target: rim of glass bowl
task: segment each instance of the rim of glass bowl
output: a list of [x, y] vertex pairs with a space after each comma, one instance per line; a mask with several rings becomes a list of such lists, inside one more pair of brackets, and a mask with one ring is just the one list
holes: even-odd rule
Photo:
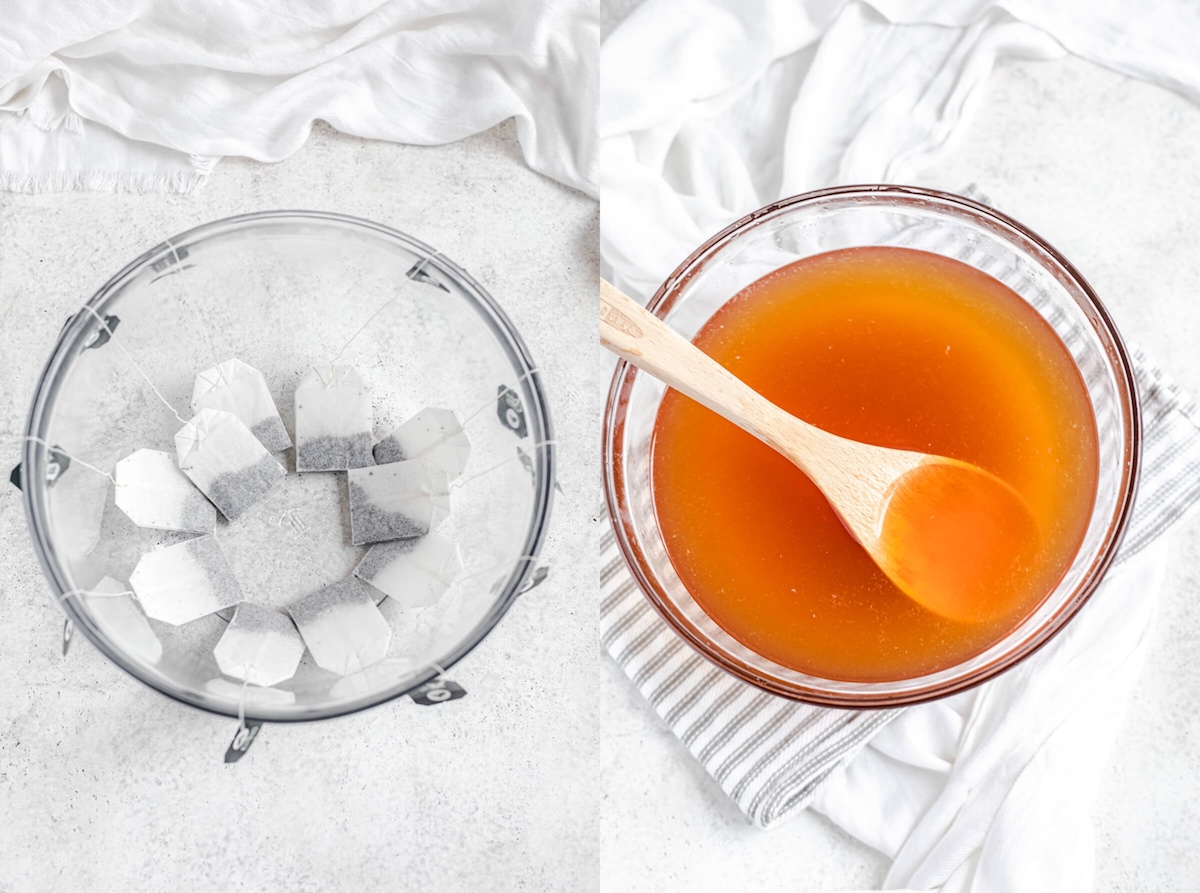
[[[1073, 593], [1033, 634], [973, 672], [941, 682], [920, 684], [921, 677], [896, 682], [913, 684], [903, 692], [873, 691], [876, 686], [894, 683], [861, 683], [861, 692], [834, 691], [768, 676], [716, 645], [677, 610], [661, 588], [637, 536], [626, 501], [623, 447], [626, 407], [638, 370], [623, 359], [617, 364], [607, 400], [602, 444], [605, 498], [616, 541], [627, 566], [643, 594], [671, 629], [707, 660], [736, 677], [771, 694], [819, 705], [846, 708], [887, 708], [933, 700], [973, 687], [1005, 671], [1043, 646], [1075, 615], [1101, 582], [1116, 553], [1128, 523], [1137, 484], [1141, 453], [1141, 414], [1134, 374], [1127, 350], [1106, 308], [1077, 269], [1044, 239], [1010, 217], [971, 199], [937, 190], [886, 184], [865, 184], [819, 190], [776, 201], [734, 222], [701, 245], [667, 277], [648, 304], [648, 309], [664, 319], [674, 307], [696, 264], [761, 220], [796, 207], [856, 197], [883, 202], [895, 198], [936, 204], [945, 209], [980, 217], [1023, 248], [1033, 246], [1037, 262], [1058, 267], [1087, 300], [1080, 308], [1103, 342], [1115, 375], [1124, 431], [1119, 498], [1100, 550]], [[844, 689], [853, 683], [838, 682]]]
[[[545, 537], [552, 503], [555, 460], [547, 402], [536, 367], [520, 335], [493, 297], [464, 270], [423, 242], [382, 224], [346, 215], [308, 210], [273, 210], [232, 216], [195, 227], [154, 246], [114, 275], [85, 303], [102, 315], [107, 302], [121, 291], [131, 278], [163, 256], [208, 239], [240, 230], [253, 230], [261, 223], [323, 223], [334, 227], [364, 230], [417, 254], [458, 283], [527, 386], [530, 400], [525, 412], [536, 442], [534, 512], [521, 555], [537, 557]], [[26, 471], [23, 495], [28, 529], [44, 574], [69, 620], [112, 662], [142, 682], [176, 700], [218, 715], [237, 717], [237, 709], [227, 710], [166, 679], [156, 678], [116, 650], [64, 593], [68, 591], [66, 576], [57, 561], [47, 533], [45, 488], [29, 486], [28, 480], [44, 480], [46, 451], [33, 441], [23, 441], [22, 466]], [[519, 596], [536, 565], [532, 560], [520, 561], [489, 611], [451, 654], [416, 681], [329, 707], [290, 714], [267, 705], [245, 707], [247, 719], [274, 722], [312, 721], [346, 715], [393, 700], [434, 679], [466, 656], [489, 634]], [[94, 316], [80, 309], [66, 322], [38, 381], [24, 433], [44, 439], [47, 410], [57, 397], [60, 371], [68, 356], [88, 337]]]

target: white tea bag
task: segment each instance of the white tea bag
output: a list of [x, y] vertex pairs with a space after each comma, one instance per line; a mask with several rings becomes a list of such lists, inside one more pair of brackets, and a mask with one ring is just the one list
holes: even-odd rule
[[214, 649], [214, 655], [221, 670], [226, 675], [261, 686], [272, 686], [292, 678], [298, 668], [305, 646], [292, 620], [287, 616], [273, 609], [249, 602], [240, 602], [228, 627]]
[[242, 600], [241, 588], [214, 535], [207, 535], [152, 551], [142, 556], [130, 578], [130, 585], [148, 617], [174, 625], [180, 625], [235, 605]]
[[377, 465], [419, 459], [425, 459], [433, 468], [444, 472], [451, 481], [457, 478], [466, 466], [471, 448], [465, 433], [455, 414], [450, 410], [430, 407], [422, 410], [383, 438], [374, 448], [374, 457]]
[[462, 569], [462, 561], [457, 545], [446, 537], [432, 533], [423, 537], [376, 544], [371, 547], [355, 569], [354, 574], [404, 607], [422, 607], [435, 604], [448, 589]]
[[155, 529], [199, 533], [212, 532], [216, 523], [216, 509], [181, 470], [174, 457], [165, 452], [141, 449], [118, 462], [115, 468], [115, 503], [137, 526]]
[[238, 359], [234, 358], [199, 373], [196, 377], [192, 399], [193, 412], [203, 409], [221, 410], [236, 415], [268, 451], [274, 453], [289, 449], [292, 443], [271, 395], [266, 380], [261, 372]]
[[134, 600], [128, 593], [128, 588], [106, 575], [84, 598], [89, 612], [99, 628], [123, 650], [138, 656], [150, 663], [155, 663], [162, 657], [162, 647], [161, 642], [151, 628], [145, 616]]
[[359, 545], [423, 536], [448, 517], [450, 512], [449, 481], [445, 472], [433, 469], [423, 460], [414, 460], [358, 469], [351, 469], [348, 473], [352, 544]]
[[271, 489], [287, 472], [253, 435], [248, 427], [232, 413], [204, 408], [175, 435], [179, 467], [222, 513], [229, 520], [235, 520]]
[[298, 472], [321, 471], [338, 471], [373, 465], [373, 415], [371, 390], [353, 367], [327, 366], [311, 368], [300, 382], [295, 392], [296, 468]]
[[318, 590], [290, 606], [289, 611], [304, 641], [319, 667], [346, 676], [385, 658], [392, 633], [391, 628], [377, 607], [370, 588], [358, 579], [352, 577]]

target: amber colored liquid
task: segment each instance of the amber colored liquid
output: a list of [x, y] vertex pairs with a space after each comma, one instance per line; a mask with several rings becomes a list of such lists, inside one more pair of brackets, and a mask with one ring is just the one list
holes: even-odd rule
[[656, 420], [652, 446], [653, 498], [672, 566], [699, 604], [722, 628], [757, 653], [787, 667], [831, 679], [873, 681], [908, 678], [946, 668], [982, 651], [1013, 629], [1057, 585], [1082, 541], [1094, 500], [1098, 461], [1098, 438], [1085, 385], [1061, 340], [1041, 317], [1004, 284], [958, 261], [910, 249], [877, 247], [835, 251], [796, 262], [752, 284], [720, 309], [695, 338], [695, 344], [782, 409], [836, 434], [874, 444], [947, 456], [980, 466], [1010, 484], [1026, 501], [1040, 533], [1033, 573], [1009, 612], [982, 622], [954, 622], [923, 608], [899, 590], [851, 538], [816, 487], [787, 460], [731, 423], [674, 391], [667, 392]]

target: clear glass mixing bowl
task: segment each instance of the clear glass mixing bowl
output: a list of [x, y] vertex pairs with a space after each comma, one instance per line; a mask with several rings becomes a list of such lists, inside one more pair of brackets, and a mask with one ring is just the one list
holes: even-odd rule
[[877, 185], [836, 188], [785, 199], [755, 212], [718, 233], [685, 260], [654, 294], [648, 308], [691, 340], [719, 307], [755, 280], [798, 259], [841, 248], [881, 245], [906, 246], [959, 259], [1003, 281], [1050, 323], [1068, 347], [1088, 388], [1099, 436], [1100, 460], [1094, 507], [1082, 546], [1056, 589], [1013, 632], [970, 660], [934, 674], [884, 682], [850, 682], [820, 678], [784, 667], [753, 652], [710, 619], [680, 581], [671, 564], [656, 519], [652, 490], [650, 438], [666, 386], [622, 360], [615, 373], [607, 404], [603, 439], [604, 485], [617, 543], [635, 580], [658, 613], [691, 646], [719, 667], [768, 692], [799, 700], [840, 707], [891, 707], [944, 696], [990, 679], [1045, 644], [1077, 612], [1098, 585], [1117, 550], [1132, 505], [1140, 454], [1140, 415], [1132, 367], [1117, 330], [1088, 283], [1056, 250], [1023, 226], [988, 207], [962, 197], [909, 187]]
[[[71, 620], [107, 657], [145, 683], [179, 700], [215, 712], [265, 721], [311, 720], [344, 714], [392, 699], [432, 679], [463, 657], [490, 632], [529, 581], [546, 531], [555, 476], [548, 409], [533, 360], [497, 302], [462, 269], [418, 240], [375, 223], [323, 212], [283, 211], [243, 215], [201, 226], [158, 245], [114, 275], [87, 303], [114, 328], [109, 339], [94, 314], [82, 309], [66, 323], [36, 388], [26, 433], [69, 457], [65, 463], [35, 440], [23, 447], [24, 497], [30, 534], [47, 578]], [[289, 432], [294, 432], [293, 393], [310, 366], [331, 362], [345, 346], [338, 364], [355, 366], [373, 389], [376, 436], [381, 436], [426, 406], [451, 408], [463, 422], [472, 451], [454, 492], [452, 514], [439, 531], [459, 544], [464, 568], [448, 593], [434, 606], [405, 609], [388, 598], [379, 604], [393, 631], [384, 661], [345, 677], [318, 668], [307, 652], [294, 679], [270, 688], [247, 686], [222, 674], [212, 653], [232, 613], [226, 610], [176, 627], [149, 621], [160, 648], [105, 618], [97, 596], [83, 594], [107, 576], [124, 586], [142, 553], [195, 536], [137, 528], [115, 505], [111, 481], [82, 463], [111, 473], [116, 461], [143, 447], [173, 452], [179, 421], [146, 380], [186, 419], [196, 373], [235, 356], [263, 372]], [[345, 473], [296, 474], [293, 449], [283, 458], [289, 475], [234, 525], [219, 519], [216, 533], [248, 598], [278, 607], [349, 575], [365, 549], [350, 545]]]

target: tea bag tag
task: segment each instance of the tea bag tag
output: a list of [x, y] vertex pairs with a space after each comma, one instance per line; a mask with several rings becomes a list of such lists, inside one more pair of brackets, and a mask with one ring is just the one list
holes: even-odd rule
[[270, 452], [275, 453], [291, 448], [292, 443], [262, 373], [239, 359], [234, 358], [203, 371], [196, 376], [192, 399], [192, 410], [211, 409], [228, 412], [236, 416], [247, 426], [258, 441]]
[[71, 458], [64, 453], [60, 452], [58, 448], [51, 448], [49, 452], [49, 458], [46, 465], [46, 482], [48, 487], [53, 487], [71, 465]]
[[518, 595], [524, 595], [541, 584], [549, 576], [549, 567], [544, 565], [536, 568], [532, 575], [519, 590]]
[[[106, 315], [103, 321], [103, 325], [98, 328], [94, 336], [84, 347], [85, 350], [91, 350], [101, 348], [110, 341], [120, 323], [120, 318], [115, 315]], [[75, 317], [73, 316], [68, 319], [68, 325]]]
[[[49, 456], [46, 467], [46, 486], [53, 486], [67, 469], [71, 463], [70, 457], [52, 446], [49, 450]], [[11, 471], [9, 477], [9, 482], [19, 490], [23, 490], [23, 477], [22, 464], [18, 463]]]
[[506, 385], [500, 385], [498, 389], [497, 408], [497, 415], [502, 425], [512, 431], [520, 438], [527, 437], [528, 431], [523, 406], [518, 394]]
[[248, 721], [240, 724], [224, 756], [224, 760], [226, 764], [236, 763], [244, 756], [258, 735], [263, 723], [259, 721]]
[[424, 536], [450, 515], [449, 480], [445, 472], [431, 468], [424, 460], [410, 460], [348, 471], [348, 479], [352, 544], [361, 545]]
[[465, 468], [470, 452], [470, 444], [459, 420], [451, 410], [430, 407], [422, 410], [384, 437], [374, 448], [374, 455], [377, 465], [423, 458], [432, 468], [444, 472], [452, 482]]
[[185, 532], [208, 533], [214, 530], [216, 523], [216, 509], [192, 482], [169, 453], [147, 449], [140, 449], [120, 461], [115, 466], [115, 503], [136, 525], [146, 528]]
[[449, 679], [443, 678], [438, 678], [419, 687], [408, 694], [415, 704], [426, 706], [433, 706], [462, 698], [466, 695], [465, 689], [457, 683]]
[[143, 554], [130, 577], [130, 587], [135, 593], [147, 616], [177, 626], [232, 606], [243, 600], [241, 588], [215, 537], [207, 535]]
[[237, 416], [225, 411], [203, 409], [174, 436], [179, 467], [222, 513], [228, 520], [235, 520], [261, 498], [286, 475], [286, 471]]
[[323, 471], [338, 471], [375, 465], [372, 452], [373, 436], [372, 392], [354, 367], [340, 366], [324, 366], [310, 369], [302, 379], [295, 392], [296, 466], [298, 472]]

